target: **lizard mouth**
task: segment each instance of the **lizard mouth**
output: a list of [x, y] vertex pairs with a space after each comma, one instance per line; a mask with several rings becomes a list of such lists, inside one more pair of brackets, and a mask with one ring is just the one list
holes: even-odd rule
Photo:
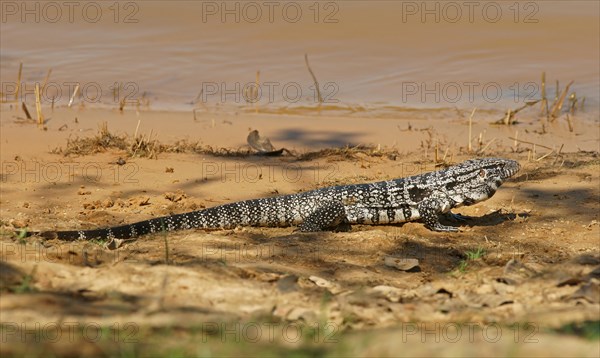
[[504, 178], [508, 178], [514, 176], [520, 169], [520, 165], [517, 161], [511, 160], [507, 160], [504, 167], [503, 174]]

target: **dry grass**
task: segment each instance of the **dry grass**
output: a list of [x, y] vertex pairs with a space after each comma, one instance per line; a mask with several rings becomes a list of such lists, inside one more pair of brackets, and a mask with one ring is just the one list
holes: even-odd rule
[[110, 149], [114, 149], [124, 151], [128, 157], [140, 157], [155, 158], [161, 153], [194, 153], [209, 154], [217, 156], [247, 156], [255, 154], [248, 149], [238, 149], [214, 148], [210, 146], [204, 146], [196, 142], [190, 142], [186, 140], [179, 140], [172, 144], [161, 144], [153, 133], [147, 135], [139, 135], [136, 133], [133, 137], [126, 134], [114, 134], [109, 131], [106, 122], [99, 129], [98, 133], [94, 136], [85, 138], [68, 139], [65, 148], [56, 148], [51, 152], [68, 156], [78, 156], [87, 155], [104, 152]]
[[128, 150], [129, 144], [125, 136], [121, 136], [110, 133], [105, 122], [99, 129], [98, 133], [94, 137], [84, 138], [68, 139], [65, 149], [60, 148], [56, 148], [51, 152], [62, 154], [66, 156], [73, 155], [77, 156], [82, 155], [86, 155], [103, 152], [110, 149]]
[[[110, 149], [124, 151], [127, 157], [138, 157], [155, 158], [162, 153], [193, 153], [223, 157], [246, 157], [260, 154], [247, 147], [232, 148], [220, 148], [186, 140], [179, 140], [170, 144], [161, 143], [151, 132], [148, 136], [135, 134], [133, 137], [126, 134], [114, 134], [109, 131], [106, 122], [99, 129], [97, 134], [92, 137], [68, 139], [65, 147], [55, 148], [52, 153], [68, 156], [81, 156], [104, 152]], [[330, 148], [300, 153], [288, 150], [284, 151], [296, 160], [305, 161], [327, 157], [338, 157], [341, 159], [355, 159], [359, 156], [384, 157], [394, 160], [401, 154], [395, 149], [383, 149], [379, 146], [369, 145], [360, 145], [350, 147]]]

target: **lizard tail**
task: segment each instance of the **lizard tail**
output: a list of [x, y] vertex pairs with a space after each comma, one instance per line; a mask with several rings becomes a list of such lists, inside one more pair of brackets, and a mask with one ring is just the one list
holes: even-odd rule
[[[269, 208], [268, 204], [272, 204], [273, 199], [268, 198], [263, 201], [257, 200], [251, 200], [223, 205], [191, 212], [161, 217], [129, 224], [107, 228], [87, 230], [55, 231], [36, 231], [26, 232], [25, 236], [40, 236], [47, 239], [57, 239], [69, 241], [78, 240], [101, 240], [130, 239], [153, 233], [199, 228], [213, 229], [218, 228], [231, 228], [240, 225], [256, 226], [257, 225], [277, 226], [288, 223], [280, 221], [277, 215], [277, 210], [264, 210], [264, 207]], [[16, 232], [17, 236], [24, 234]]]
[[101, 240], [124, 239], [130, 239], [152, 233], [194, 228], [203, 226], [198, 225], [197, 219], [206, 215], [205, 211], [211, 209], [206, 209], [200, 211], [162, 217], [114, 227], [86, 230], [52, 231], [33, 231], [24, 233], [26, 237], [33, 236], [39, 236], [48, 239], [58, 239], [67, 241], [80, 240]]

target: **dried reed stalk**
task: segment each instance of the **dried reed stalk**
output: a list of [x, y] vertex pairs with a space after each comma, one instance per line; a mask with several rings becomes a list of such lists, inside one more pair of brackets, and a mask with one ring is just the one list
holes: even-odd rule
[[548, 104], [548, 101], [546, 91], [546, 76], [545, 72], [542, 72], [541, 93], [542, 98], [541, 101], [540, 112], [540, 116], [546, 115], [544, 116], [548, 117], [549, 113]]
[[25, 103], [26, 102], [22, 102], [22, 108], [25, 114], [27, 119], [31, 120], [32, 118]]
[[79, 90], [79, 84], [77, 84], [69, 101], [68, 105], [69, 109], [72, 105]]
[[569, 131], [572, 132], [573, 132], [573, 126], [570, 115], [567, 112], [566, 118], [568, 125]]
[[16, 88], [15, 95], [14, 97], [15, 101], [18, 101], [21, 85], [22, 71], [23, 67], [23, 63], [20, 63], [18, 72]]
[[44, 123], [44, 118], [42, 113], [41, 102], [40, 88], [39, 83], [36, 83], [35, 90], [36, 109], [37, 115], [37, 119], [38, 125], [43, 125]]
[[469, 123], [468, 140], [468, 152], [471, 152], [472, 150], [472, 120], [477, 108], [475, 107], [472, 111], [472, 112], [469, 118]]
[[255, 109], [255, 113], [258, 113], [259, 109], [258, 100], [258, 92], [260, 76], [260, 71], [257, 71], [256, 74], [255, 83], [256, 87], [256, 95], [257, 97], [253, 103], [254, 109]]
[[570, 81], [564, 89], [561, 94], [554, 103], [554, 104], [550, 112], [550, 120], [553, 122], [562, 108], [563, 104], [570, 86], [574, 83], [574, 81]]
[[533, 145], [535, 149], [535, 146], [538, 146], [546, 149], [553, 150], [553, 148], [539, 144], [523, 140], [512, 137], [508, 137], [508, 138], [516, 141], [522, 143]]
[[52, 71], [51, 67], [48, 71], [43, 84], [41, 88], [41, 91], [43, 94], [46, 87], [49, 80], [49, 78], [52, 72]]
[[305, 54], [305, 62], [308, 70], [313, 80], [316, 90], [318, 98], [319, 106], [323, 103], [323, 99], [321, 95], [319, 85], [315, 75], [314, 74], [309, 64], [308, 57], [308, 56], [309, 55]]

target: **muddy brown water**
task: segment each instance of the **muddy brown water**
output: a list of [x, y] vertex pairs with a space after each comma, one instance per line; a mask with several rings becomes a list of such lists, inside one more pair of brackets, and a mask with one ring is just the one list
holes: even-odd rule
[[402, 114], [410, 108], [510, 108], [541, 96], [540, 75], [546, 70], [549, 98], [554, 99], [557, 79], [562, 89], [571, 80], [575, 81], [571, 90], [584, 97], [592, 118], [597, 118], [599, 78], [599, 3], [594, 1], [460, 2], [351, 1], [345, 2], [213, 2], [173, 1], [168, 4], [150, 1], [115, 4], [96, 2], [69, 5], [58, 2], [3, 2], [0, 65], [4, 97], [13, 98], [19, 63], [24, 63], [21, 99], [32, 100], [36, 81], [43, 83], [49, 68], [53, 71], [44, 92], [48, 103], [53, 96], [58, 103], [67, 104], [76, 82], [80, 84], [80, 100], [90, 105], [117, 105], [123, 98], [140, 101], [156, 109], [189, 110], [203, 100], [208, 106], [234, 107], [258, 105], [278, 113], [294, 108], [305, 113], [316, 103], [318, 96], [303, 57], [308, 54], [311, 67], [319, 82], [320, 93], [328, 109], [369, 116]]

